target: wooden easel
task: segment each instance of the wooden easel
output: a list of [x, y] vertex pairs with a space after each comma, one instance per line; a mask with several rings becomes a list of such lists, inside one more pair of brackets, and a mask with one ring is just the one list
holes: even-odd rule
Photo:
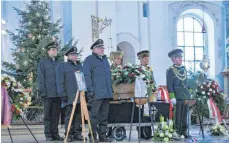
[[[85, 91], [77, 91], [75, 99], [73, 103], [73, 106], [70, 118], [68, 125], [67, 132], [64, 142], [66, 143], [68, 138], [69, 133], [71, 126], [72, 122], [76, 107], [79, 96], [80, 96], [81, 113], [82, 123], [82, 135], [84, 139], [84, 143], [87, 141], [85, 139], [86, 135], [85, 126], [85, 122], [83, 121], [87, 120], [88, 122], [89, 132], [90, 130], [91, 135], [92, 135], [92, 131], [91, 124], [88, 111], [85, 97]], [[92, 138], [93, 143], [94, 143], [94, 140], [93, 135]]]

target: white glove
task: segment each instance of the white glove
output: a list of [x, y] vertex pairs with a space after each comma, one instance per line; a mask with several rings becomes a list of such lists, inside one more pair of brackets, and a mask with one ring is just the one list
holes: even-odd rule
[[174, 97], [172, 100], [171, 98], [171, 103], [174, 105], [176, 105], [176, 99]]

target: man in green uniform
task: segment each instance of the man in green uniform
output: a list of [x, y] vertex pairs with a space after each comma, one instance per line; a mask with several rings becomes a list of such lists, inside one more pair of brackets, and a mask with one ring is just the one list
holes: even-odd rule
[[191, 95], [190, 94], [188, 90], [187, 76], [187, 72], [184, 65], [183, 67], [182, 64], [182, 55], [183, 51], [180, 49], [176, 49], [169, 52], [168, 55], [171, 59], [173, 63], [173, 65], [169, 67], [169, 68], [166, 73], [166, 76], [167, 86], [171, 101], [175, 108], [175, 126], [176, 132], [180, 135], [184, 135], [185, 138], [188, 138], [187, 129], [187, 119], [188, 105], [184, 103], [186, 102], [185, 99], [189, 99]]

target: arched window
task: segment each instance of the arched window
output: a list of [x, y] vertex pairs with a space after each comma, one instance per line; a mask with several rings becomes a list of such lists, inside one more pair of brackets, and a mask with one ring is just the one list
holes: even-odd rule
[[204, 39], [206, 33], [202, 32], [202, 23], [194, 17], [183, 17], [179, 19], [177, 23], [177, 48], [182, 49], [184, 53], [183, 56], [183, 63], [186, 67], [187, 70], [191, 70], [190, 69], [194, 72], [200, 70], [199, 62], [203, 59], [203, 57], [205, 49], [205, 42], [206, 44], [205, 37]]

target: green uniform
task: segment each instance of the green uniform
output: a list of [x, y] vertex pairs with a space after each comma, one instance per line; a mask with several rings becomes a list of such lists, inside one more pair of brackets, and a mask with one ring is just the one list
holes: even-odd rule
[[[183, 134], [187, 129], [187, 118], [188, 106], [184, 104], [184, 99], [190, 99], [191, 96], [188, 90], [187, 76], [187, 72], [184, 66], [182, 66], [172, 65], [167, 71], [166, 75], [167, 87], [170, 97], [171, 100], [175, 98], [176, 99], [176, 103], [175, 108], [176, 108], [175, 117], [175, 127], [179, 134]], [[182, 126], [180, 129], [180, 125], [182, 122]], [[182, 120], [182, 116], [183, 114], [183, 118]], [[182, 107], [183, 105], [183, 109]]]

